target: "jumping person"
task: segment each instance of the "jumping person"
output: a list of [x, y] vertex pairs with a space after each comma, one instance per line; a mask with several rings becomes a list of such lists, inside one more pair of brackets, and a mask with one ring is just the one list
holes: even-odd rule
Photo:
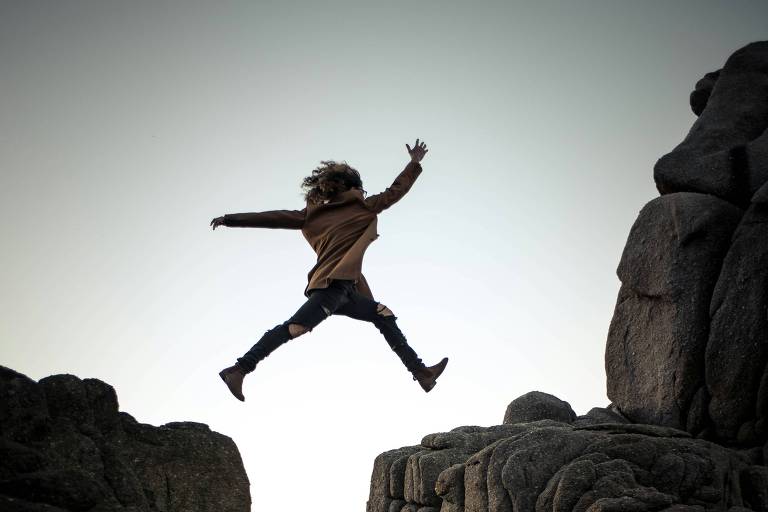
[[430, 392], [449, 360], [445, 357], [436, 365], [427, 367], [408, 344], [405, 337], [398, 327], [394, 313], [386, 306], [374, 300], [369, 287], [361, 271], [364, 253], [370, 243], [377, 238], [377, 215], [398, 201], [406, 194], [422, 171], [420, 162], [428, 151], [425, 144], [417, 139], [413, 148], [406, 144], [411, 160], [389, 188], [381, 193], [366, 198], [359, 172], [345, 163], [325, 161], [303, 180], [302, 187], [305, 193], [306, 207], [301, 210], [281, 210], [253, 213], [228, 214], [211, 220], [213, 230], [218, 226], [299, 229], [317, 254], [317, 262], [308, 275], [308, 282], [304, 294], [308, 299], [290, 319], [265, 332], [261, 339], [231, 366], [218, 373], [235, 397], [243, 402], [242, 385], [245, 375], [253, 371], [256, 365], [282, 344], [310, 331], [330, 315], [341, 315], [373, 323], [425, 392]]

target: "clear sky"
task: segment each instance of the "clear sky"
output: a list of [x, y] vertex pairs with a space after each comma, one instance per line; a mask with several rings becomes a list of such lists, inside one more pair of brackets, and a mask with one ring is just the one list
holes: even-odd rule
[[[767, 38], [768, 3], [762, 1], [350, 2], [0, 0], [0, 211], [3, 221], [0, 261], [0, 362], [36, 379], [59, 372], [99, 378], [117, 387], [121, 408], [147, 424], [186, 420], [203, 422], [237, 441], [252, 483], [253, 510], [363, 510], [374, 456], [387, 449], [418, 443], [423, 435], [460, 426], [499, 424], [509, 401], [530, 390], [546, 391], [570, 402], [579, 415], [607, 403], [602, 352], [619, 285], [615, 272], [629, 229], [641, 207], [656, 195], [651, 170], [656, 160], [682, 140], [694, 120], [687, 96], [703, 73], [720, 68], [729, 54], [748, 42]], [[450, 364], [433, 392], [424, 394], [373, 326], [335, 317], [271, 355], [245, 382], [245, 404], [231, 397], [217, 374], [273, 326], [285, 320], [298, 308], [314, 254], [297, 231], [209, 228], [211, 218], [227, 213], [303, 207], [298, 184], [323, 159], [345, 160], [361, 171], [368, 192], [383, 191], [408, 161], [406, 147], [419, 137], [429, 145], [423, 173], [406, 198], [379, 217], [380, 238], [369, 248], [364, 269], [376, 298], [391, 308], [412, 345], [429, 364], [449, 355]]]

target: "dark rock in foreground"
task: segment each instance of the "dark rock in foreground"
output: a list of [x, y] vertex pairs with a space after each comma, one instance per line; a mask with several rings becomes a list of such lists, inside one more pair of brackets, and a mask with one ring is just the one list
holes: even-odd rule
[[89, 511], [99, 512], [122, 511], [142, 512], [147, 511], [220, 511], [245, 512], [250, 510], [249, 483], [237, 448], [232, 439], [212, 431], [205, 425], [191, 422], [173, 423], [158, 427], [139, 423], [127, 413], [119, 412], [116, 394], [112, 387], [96, 379], [80, 379], [71, 375], [55, 375], [36, 382], [10, 369], [0, 366], [0, 511], [34, 512]]

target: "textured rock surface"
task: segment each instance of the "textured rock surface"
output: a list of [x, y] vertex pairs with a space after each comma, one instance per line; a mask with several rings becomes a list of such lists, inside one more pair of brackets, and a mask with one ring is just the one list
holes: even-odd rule
[[0, 366], [0, 511], [168, 511], [250, 511], [249, 485], [238, 450], [232, 440], [198, 423], [173, 423], [158, 427], [138, 423], [130, 415], [118, 411], [117, 397], [112, 387], [96, 379], [80, 379], [71, 375], [55, 375], [36, 382], [12, 370]]
[[707, 390], [710, 396], [709, 413], [718, 437], [733, 442], [752, 444], [765, 443], [768, 438], [767, 426], [768, 414], [768, 289], [768, 185], [764, 185], [754, 197], [751, 205], [735, 233], [716, 287], [711, 305], [711, 327], [706, 354]]
[[509, 404], [506, 410], [503, 423], [507, 424], [522, 423], [548, 419], [570, 423], [576, 419], [576, 415], [568, 403], [563, 401], [552, 395], [537, 391], [532, 391], [516, 399]]
[[700, 428], [701, 418], [689, 414], [694, 395], [704, 382], [704, 353], [708, 336], [710, 299], [733, 232], [743, 212], [730, 204], [713, 196], [691, 193], [676, 193], [654, 199], [643, 208], [631, 230], [618, 269], [618, 275], [622, 283], [607, 340], [605, 360], [608, 383], [608, 396], [631, 421], [681, 428]]
[[756, 465], [752, 457], [707, 441], [693, 438], [686, 432], [659, 426], [622, 423], [607, 423], [578, 427], [571, 423], [543, 420], [526, 423], [508, 424], [491, 427], [461, 427], [449, 432], [426, 436], [420, 445], [385, 452], [376, 459], [367, 512], [399, 512], [437, 510], [442, 512], [611, 511], [684, 511], [727, 510], [735, 506], [747, 510], [765, 510], [768, 493], [768, 468]]
[[[671, 152], [660, 159], [655, 166], [654, 175], [658, 190], [663, 194], [686, 191], [710, 194], [743, 206], [747, 205], [750, 198], [768, 179], [768, 101], [768, 42], [757, 42], [740, 49], [729, 58], [716, 80], [699, 117], [684, 140]], [[706, 93], [694, 93], [697, 102], [691, 105], [695, 110], [701, 106], [701, 100]], [[707, 85], [703, 82], [701, 91], [706, 91]]]
[[768, 511], [768, 249], [768, 42], [759, 42], [735, 52], [720, 72], [710, 73], [700, 80], [690, 98], [691, 109], [700, 116], [684, 141], [656, 164], [655, 177], [661, 196], [646, 204], [631, 230], [617, 273], [622, 283], [608, 337], [605, 357], [609, 405], [576, 417], [568, 404], [545, 393], [531, 392], [510, 403], [501, 426], [464, 427], [424, 437], [420, 445], [381, 454], [375, 466], [367, 512], [530, 512], [653, 512]]
[[584, 426], [609, 423], [607, 424], [620, 423], [629, 423], [629, 420], [622, 414], [619, 411], [615, 404], [610, 404], [607, 408], [594, 407], [584, 415], [578, 416], [574, 422], [573, 421], [574, 426]]

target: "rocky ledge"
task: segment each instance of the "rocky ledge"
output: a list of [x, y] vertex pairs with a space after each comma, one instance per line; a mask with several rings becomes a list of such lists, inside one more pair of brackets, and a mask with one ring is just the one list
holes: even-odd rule
[[37, 382], [13, 370], [0, 366], [0, 510], [7, 512], [49, 512], [80, 511], [103, 512], [195, 511], [206, 512], [246, 512], [250, 510], [249, 484], [238, 449], [230, 438], [212, 431], [204, 424], [189, 422], [170, 423], [160, 427], [139, 423], [127, 413], [119, 412], [116, 393], [112, 387], [96, 379], [80, 379], [71, 375], [53, 375]]
[[601, 512], [650, 511], [683, 512], [768, 510], [768, 468], [762, 465], [762, 450], [734, 450], [706, 440], [693, 438], [688, 432], [660, 426], [631, 423], [613, 407], [592, 409], [585, 415], [577, 417], [566, 402], [541, 392], [531, 392], [511, 402], [503, 424], [489, 427], [467, 426], [424, 437], [419, 445], [384, 452], [375, 459], [367, 512], [381, 512], [580, 511]]

